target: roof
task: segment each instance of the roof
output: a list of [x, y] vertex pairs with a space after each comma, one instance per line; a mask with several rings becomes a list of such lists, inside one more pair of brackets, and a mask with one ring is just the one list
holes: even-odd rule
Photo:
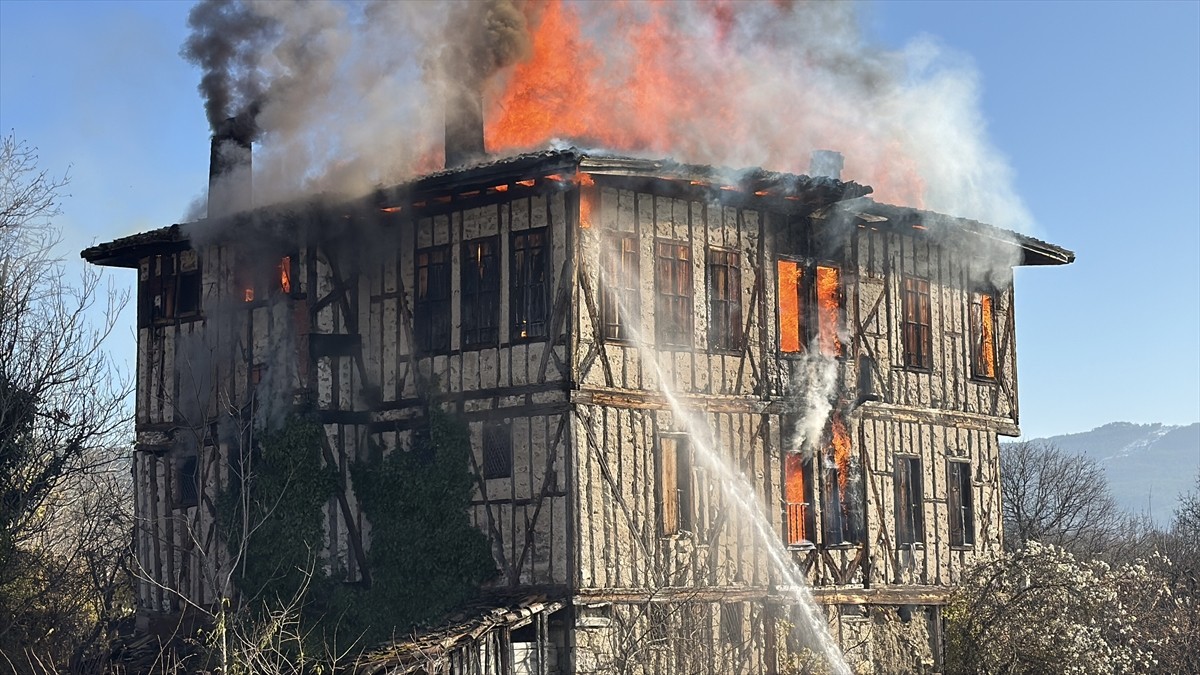
[[160, 252], [170, 247], [185, 248], [187, 239], [180, 233], [181, 226], [177, 224], [132, 235], [90, 247], [81, 251], [81, 257], [95, 264], [119, 267], [136, 267], [138, 259], [148, 252]]
[[869, 223], [894, 227], [914, 228], [926, 231], [934, 237], [952, 230], [954, 234], [965, 232], [1000, 244], [1020, 247], [1022, 254], [1021, 265], [1062, 265], [1074, 262], [1075, 252], [1033, 237], [978, 221], [910, 207], [884, 204], [865, 197], [838, 202], [833, 208]]
[[[488, 162], [431, 173], [344, 203], [348, 209], [414, 206], [430, 197], [486, 191], [533, 178], [555, 177], [570, 181], [579, 173], [616, 178], [661, 179], [676, 181], [696, 189], [722, 190], [781, 209], [819, 209], [837, 203], [839, 210], [871, 222], [889, 222], [894, 225], [932, 223], [1022, 247], [1024, 265], [1065, 264], [1074, 261], [1074, 253], [1040, 240], [975, 221], [905, 207], [881, 204], [865, 198], [873, 189], [855, 182], [770, 171], [760, 168], [734, 168], [682, 163], [667, 159], [636, 158], [568, 146], [503, 157]], [[245, 213], [217, 221], [209, 220], [158, 229], [90, 247], [81, 252], [82, 257], [95, 264], [122, 267], [135, 267], [140, 256], [187, 246], [187, 230], [215, 228], [247, 218]], [[303, 211], [317, 213], [331, 207], [312, 199], [258, 208], [248, 214], [265, 224], [268, 214]]]
[[544, 595], [529, 594], [492, 598], [478, 602], [457, 612], [438, 627], [412, 636], [366, 654], [357, 661], [354, 672], [358, 675], [400, 675], [412, 673], [442, 672], [442, 666], [448, 666], [448, 660], [458, 648], [470, 648], [474, 642], [490, 631], [499, 628], [516, 629], [530, 622], [538, 614], [552, 614], [566, 605], [563, 601], [547, 599]]

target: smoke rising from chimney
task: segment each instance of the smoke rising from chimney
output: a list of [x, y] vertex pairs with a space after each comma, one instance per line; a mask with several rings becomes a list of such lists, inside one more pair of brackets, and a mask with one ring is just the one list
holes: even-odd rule
[[847, 3], [737, 2], [691, 3], [607, 3], [549, 0], [430, 3], [250, 2], [205, 0], [191, 13], [192, 34], [182, 52], [203, 70], [202, 88], [211, 121], [218, 122], [261, 101], [255, 183], [259, 204], [323, 191], [354, 194], [419, 173], [441, 169], [449, 93], [482, 84], [488, 151], [502, 153], [542, 147], [559, 140], [626, 153], [729, 166], [753, 166], [804, 174], [810, 152], [827, 147], [845, 154], [844, 178], [875, 186], [878, 199], [953, 213], [1023, 230], [1032, 220], [1013, 190], [1010, 167], [988, 140], [980, 109], [978, 77], [969, 62], [926, 39], [892, 51], [868, 43], [861, 33], [856, 6]]

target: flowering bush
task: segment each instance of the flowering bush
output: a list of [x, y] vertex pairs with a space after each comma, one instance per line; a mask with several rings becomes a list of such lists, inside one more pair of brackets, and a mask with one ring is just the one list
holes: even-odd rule
[[1196, 593], [1171, 580], [1171, 563], [1157, 554], [1147, 561], [1113, 567], [1102, 561], [1081, 561], [1060, 547], [1031, 541], [1022, 549], [974, 567], [947, 607], [947, 671], [954, 673], [1048, 673], [1111, 674], [1157, 672], [1186, 672], [1187, 664], [1179, 660], [1195, 648]]

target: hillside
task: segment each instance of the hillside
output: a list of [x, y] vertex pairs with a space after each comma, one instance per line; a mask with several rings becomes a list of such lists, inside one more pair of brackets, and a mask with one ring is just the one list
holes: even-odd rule
[[1119, 505], [1130, 512], [1143, 513], [1148, 511], [1157, 523], [1166, 524], [1170, 522], [1180, 494], [1194, 488], [1197, 474], [1200, 469], [1200, 422], [1184, 426], [1114, 422], [1086, 432], [1028, 440], [1046, 441], [1064, 451], [1096, 458], [1105, 469], [1113, 494]]

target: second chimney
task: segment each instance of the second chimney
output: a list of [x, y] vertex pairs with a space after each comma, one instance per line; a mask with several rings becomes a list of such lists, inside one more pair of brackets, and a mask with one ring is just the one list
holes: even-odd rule
[[484, 157], [485, 153], [483, 108], [482, 101], [482, 85], [473, 78], [465, 78], [465, 81], [456, 82], [448, 88], [445, 99], [445, 165], [447, 169], [467, 165]]
[[208, 218], [220, 218], [251, 209], [252, 205], [252, 154], [253, 122], [239, 117], [232, 117], [225, 120], [213, 133], [211, 145], [208, 200]]
[[814, 150], [811, 155], [809, 173], [809, 177], [826, 177], [841, 181], [841, 175], [844, 165], [844, 159], [841, 153], [833, 150]]

